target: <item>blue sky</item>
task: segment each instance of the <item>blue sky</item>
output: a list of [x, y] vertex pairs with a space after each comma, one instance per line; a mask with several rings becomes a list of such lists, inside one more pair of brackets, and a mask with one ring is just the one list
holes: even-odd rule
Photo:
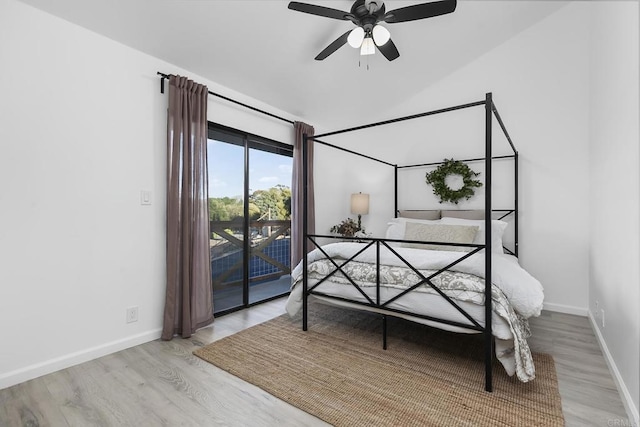
[[[208, 140], [209, 194], [210, 198], [242, 196], [243, 192], [243, 177], [244, 173], [243, 166], [244, 151], [243, 147], [217, 141]], [[250, 190], [268, 189], [279, 184], [291, 187], [292, 158], [252, 149], [250, 149], [250, 166]]]

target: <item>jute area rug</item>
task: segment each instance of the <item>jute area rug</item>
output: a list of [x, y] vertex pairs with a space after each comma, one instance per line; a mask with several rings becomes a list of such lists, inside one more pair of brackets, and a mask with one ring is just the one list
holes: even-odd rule
[[195, 355], [295, 406], [333, 425], [344, 426], [563, 426], [564, 422], [554, 362], [550, 355], [535, 353], [536, 379], [526, 384], [507, 376], [501, 365], [494, 364], [493, 393], [485, 392], [482, 340], [480, 336], [449, 333], [395, 318], [388, 319], [388, 350], [382, 350], [381, 316], [353, 310], [313, 304], [310, 309], [308, 332], [301, 331], [301, 318], [292, 319], [285, 315], [255, 326], [194, 351]]

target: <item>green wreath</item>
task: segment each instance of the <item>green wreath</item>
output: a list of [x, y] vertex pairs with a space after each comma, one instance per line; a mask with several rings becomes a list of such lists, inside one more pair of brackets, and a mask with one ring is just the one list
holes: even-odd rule
[[[444, 159], [444, 162], [434, 170], [426, 174], [426, 183], [433, 185], [433, 193], [440, 198], [440, 203], [447, 202], [451, 202], [457, 204], [459, 200], [463, 198], [468, 199], [474, 195], [474, 187], [480, 187], [483, 185], [481, 181], [475, 179], [480, 173], [472, 170], [464, 163], [451, 159]], [[453, 190], [447, 186], [445, 180], [448, 175], [460, 175], [463, 179], [463, 186], [457, 190]]]

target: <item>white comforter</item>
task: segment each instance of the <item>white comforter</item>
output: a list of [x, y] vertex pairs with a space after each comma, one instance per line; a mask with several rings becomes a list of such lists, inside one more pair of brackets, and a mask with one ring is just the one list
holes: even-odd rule
[[[500, 289], [508, 299], [516, 313], [525, 318], [538, 316], [542, 309], [544, 296], [542, 285], [519, 265], [517, 259], [511, 255], [492, 253], [492, 283]], [[457, 260], [465, 254], [460, 252], [438, 251], [408, 248], [394, 248], [400, 255], [416, 268], [420, 270], [438, 270]], [[453, 266], [450, 270], [472, 274], [484, 278], [485, 268], [485, 258], [484, 253], [480, 252]], [[362, 249], [365, 244], [361, 243], [340, 242], [323, 246], [323, 250], [332, 258], [339, 258], [348, 259]], [[405, 267], [404, 262], [384, 246], [380, 248], [380, 263], [386, 265]], [[354, 261], [376, 263], [376, 254], [375, 245], [373, 245], [356, 257]], [[308, 254], [309, 263], [326, 257], [318, 248]], [[295, 267], [292, 273], [292, 278], [294, 283], [299, 280], [302, 273], [302, 262]]]

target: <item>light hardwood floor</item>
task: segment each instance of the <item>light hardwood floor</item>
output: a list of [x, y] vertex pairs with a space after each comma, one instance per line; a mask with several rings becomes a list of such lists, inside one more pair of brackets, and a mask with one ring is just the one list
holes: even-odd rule
[[[0, 426], [157, 426], [324, 426], [324, 422], [201, 360], [190, 354], [195, 348], [283, 314], [284, 298], [216, 319], [213, 325], [201, 330], [189, 339], [175, 339], [170, 342], [154, 341], [26, 382], [0, 391]], [[534, 351], [551, 353], [555, 360], [567, 426], [629, 426], [622, 403], [587, 318], [543, 311], [542, 316], [531, 321], [533, 335], [529, 342]]]

